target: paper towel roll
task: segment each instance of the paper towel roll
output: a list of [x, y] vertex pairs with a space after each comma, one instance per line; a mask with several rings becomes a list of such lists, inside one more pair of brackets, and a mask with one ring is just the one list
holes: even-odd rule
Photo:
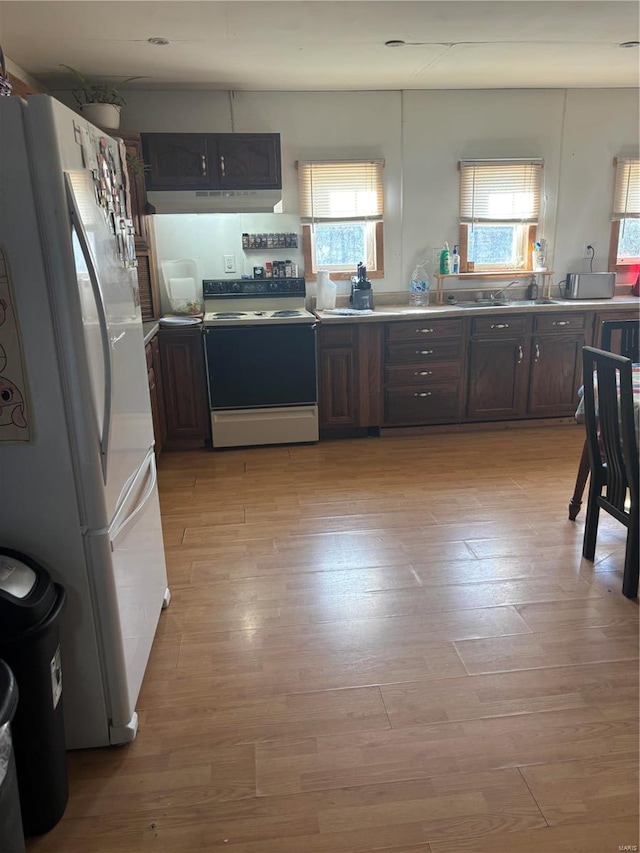
[[190, 277], [176, 277], [174, 278], [169, 278], [169, 296], [173, 299], [180, 299], [188, 301], [196, 301], [196, 283], [194, 278]]

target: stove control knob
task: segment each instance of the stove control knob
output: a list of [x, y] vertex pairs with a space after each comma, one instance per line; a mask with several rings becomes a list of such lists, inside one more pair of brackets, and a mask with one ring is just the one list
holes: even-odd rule
[[269, 290], [272, 291], [277, 291], [278, 289], [278, 283], [276, 282], [271, 282], [269, 285]]
[[232, 290], [232, 292], [236, 293], [240, 292], [241, 288], [240, 284], [238, 283], [234, 283], [231, 288]]
[[221, 281], [216, 283], [216, 288], [218, 292], [225, 292], [226, 288], [226, 282]]

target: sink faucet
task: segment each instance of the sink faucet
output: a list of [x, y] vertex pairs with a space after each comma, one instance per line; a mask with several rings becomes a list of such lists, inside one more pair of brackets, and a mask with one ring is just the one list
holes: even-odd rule
[[497, 292], [490, 295], [490, 299], [493, 300], [497, 299], [500, 295], [506, 292], [512, 285], [520, 283], [520, 280], [512, 280], [510, 283]]

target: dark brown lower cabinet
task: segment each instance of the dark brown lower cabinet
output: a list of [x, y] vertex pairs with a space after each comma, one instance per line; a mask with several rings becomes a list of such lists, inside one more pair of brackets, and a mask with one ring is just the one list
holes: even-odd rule
[[186, 449], [205, 446], [210, 440], [210, 422], [202, 330], [198, 328], [186, 330], [161, 329], [158, 334], [159, 349], [162, 368], [162, 376], [166, 433], [165, 449]]
[[319, 420], [321, 433], [330, 434], [347, 433], [358, 434], [366, 432], [369, 427], [378, 427], [381, 422], [381, 347], [382, 333], [381, 324], [364, 324], [351, 323], [320, 326], [318, 332], [318, 368]]
[[469, 363], [469, 376], [467, 402], [467, 419], [472, 420], [497, 420], [570, 416], [574, 413], [577, 403], [577, 391], [581, 382], [581, 354], [585, 341], [586, 314], [577, 312], [558, 314], [549, 313], [528, 315], [487, 317], [473, 321]]
[[539, 335], [532, 338], [528, 395], [527, 414], [534, 417], [573, 415], [577, 405], [577, 390], [581, 383], [581, 370], [582, 348], [585, 343], [583, 333], [578, 332], [571, 335], [563, 336]]
[[162, 382], [162, 370], [160, 360], [158, 338], [154, 337], [145, 347], [153, 427], [154, 431], [156, 460], [158, 459], [166, 442], [166, 422], [164, 406], [164, 396]]
[[527, 343], [521, 338], [508, 337], [498, 340], [471, 340], [467, 405], [467, 418], [474, 420], [493, 420], [517, 417], [522, 413], [526, 387], [527, 369], [525, 348]]
[[426, 425], [458, 422], [461, 414], [465, 346], [463, 334], [463, 320], [458, 318], [438, 319], [417, 319], [386, 323], [385, 335], [384, 372], [384, 426]]

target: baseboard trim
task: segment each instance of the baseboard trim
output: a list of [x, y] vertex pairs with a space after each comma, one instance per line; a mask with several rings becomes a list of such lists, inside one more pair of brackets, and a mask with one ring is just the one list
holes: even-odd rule
[[384, 427], [380, 429], [380, 436], [416, 435], [444, 433], [459, 433], [483, 431], [504, 431], [518, 429], [538, 427], [555, 427], [560, 426], [577, 427], [584, 431], [584, 425], [577, 424], [574, 417], [568, 417], [488, 422], [460, 423], [422, 426]]

